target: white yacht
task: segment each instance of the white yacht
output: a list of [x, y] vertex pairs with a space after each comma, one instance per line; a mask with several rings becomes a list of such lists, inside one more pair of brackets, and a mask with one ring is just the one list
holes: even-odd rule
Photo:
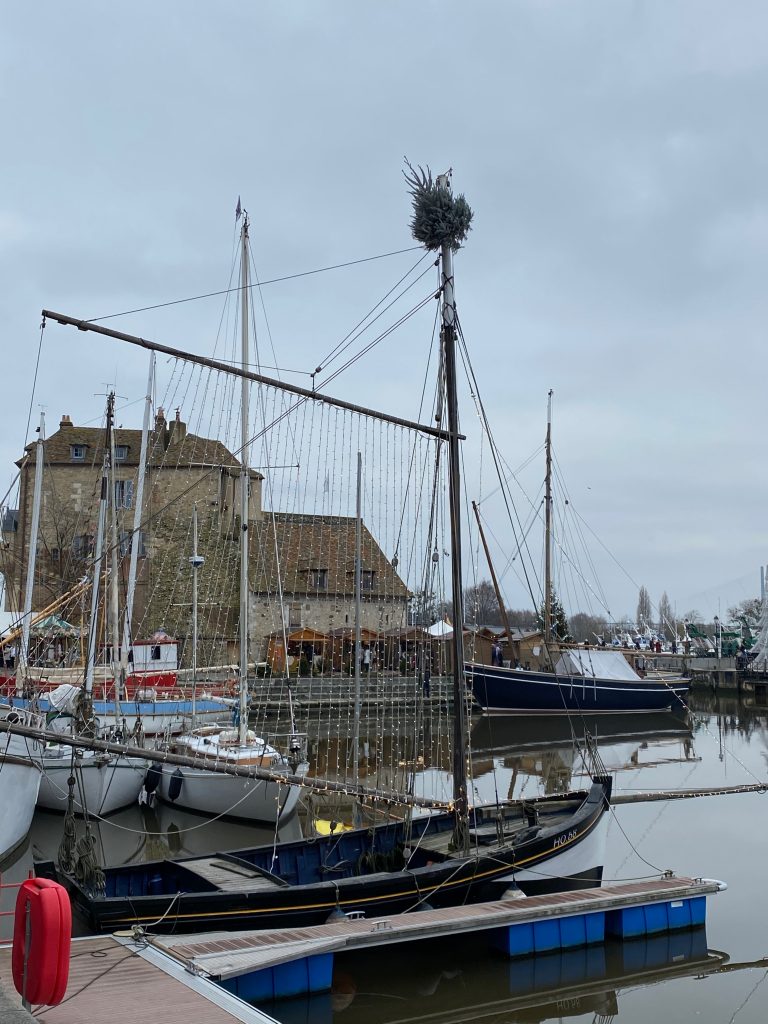
[[[0, 851], [0, 859], [18, 846], [26, 836], [31, 824], [41, 780], [40, 756], [43, 745], [37, 741], [7, 733], [1, 733], [0, 738]], [[44, 728], [41, 717], [27, 710], [18, 710], [7, 704], [0, 704], [0, 719], [35, 728]]]
[[76, 748], [72, 754], [72, 747], [50, 743], [41, 754], [42, 775], [37, 802], [38, 807], [52, 811], [67, 812], [69, 800], [69, 779], [73, 777], [73, 807], [78, 815], [103, 817], [136, 803], [146, 774], [147, 763], [144, 759], [118, 756]]
[[244, 778], [198, 768], [177, 768], [162, 764], [158, 792], [161, 799], [176, 806], [202, 813], [269, 823], [288, 817], [295, 809], [301, 788], [286, 781], [293, 774], [286, 757], [251, 730], [245, 731], [245, 743], [241, 742], [239, 729], [204, 726], [174, 739], [169, 749], [172, 753], [185, 755], [222, 766], [256, 767], [275, 774], [275, 780]]

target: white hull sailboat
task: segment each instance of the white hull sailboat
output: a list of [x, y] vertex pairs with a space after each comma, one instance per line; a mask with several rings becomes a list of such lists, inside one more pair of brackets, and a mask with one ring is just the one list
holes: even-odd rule
[[0, 755], [0, 773], [3, 785], [2, 810], [0, 817], [0, 857], [4, 856], [18, 845], [28, 833], [32, 821], [41, 778], [41, 770], [39, 766], [27, 760], [3, 751]]
[[[0, 859], [16, 848], [26, 836], [30, 828], [41, 781], [41, 770], [37, 758], [42, 746], [34, 741], [6, 733], [0, 742], [0, 783], [2, 787], [0, 801]], [[0, 706], [0, 718], [26, 725], [41, 727], [42, 723], [38, 716], [16, 711], [9, 706]]]
[[115, 757], [76, 748], [74, 759], [70, 748], [52, 746], [46, 749], [41, 759], [42, 775], [37, 802], [38, 808], [65, 813], [68, 809], [69, 797], [69, 779], [74, 777], [73, 804], [76, 814], [103, 817], [136, 803], [146, 772], [146, 762], [139, 758]]
[[[185, 809], [207, 814], [270, 823], [286, 818], [295, 810], [301, 788], [278, 780], [246, 779], [194, 768], [174, 768], [163, 766], [158, 788], [159, 796], [163, 801]], [[291, 773], [287, 760], [279, 751], [248, 730], [245, 745], [240, 745], [238, 730], [218, 730], [211, 727], [199, 729], [178, 739], [171, 747], [171, 752], [201, 759], [211, 759], [221, 765], [255, 766], [272, 770], [282, 778]]]

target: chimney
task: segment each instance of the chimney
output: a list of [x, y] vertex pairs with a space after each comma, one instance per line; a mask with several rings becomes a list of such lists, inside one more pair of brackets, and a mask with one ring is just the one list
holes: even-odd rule
[[180, 410], [178, 407], [176, 410], [175, 420], [170, 424], [169, 437], [169, 444], [175, 444], [180, 443], [186, 435], [187, 429], [186, 423], [180, 421]]
[[60, 421], [59, 428], [62, 429], [67, 428], [71, 428], [73, 424], [71, 419], [69, 415], [63, 414]]
[[161, 444], [163, 449], [167, 448], [168, 444], [168, 432], [163, 407], [159, 407], [156, 414], [154, 430], [157, 441]]

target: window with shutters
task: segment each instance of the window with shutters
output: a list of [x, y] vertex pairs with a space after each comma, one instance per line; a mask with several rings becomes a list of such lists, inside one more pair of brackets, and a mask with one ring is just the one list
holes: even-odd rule
[[133, 507], [133, 491], [134, 485], [133, 480], [116, 480], [114, 485], [115, 487], [115, 507], [119, 509], [129, 509]]

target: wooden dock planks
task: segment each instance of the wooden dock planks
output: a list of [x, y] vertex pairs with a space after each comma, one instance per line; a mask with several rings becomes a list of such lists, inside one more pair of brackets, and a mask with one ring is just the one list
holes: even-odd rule
[[[138, 1020], [151, 1024], [231, 1024], [241, 1020], [252, 1024], [264, 1024], [272, 1019], [228, 995], [211, 983], [190, 977], [188, 984], [143, 957], [134, 944], [125, 945], [109, 935], [73, 940], [69, 983], [64, 1001], [57, 1007], [33, 1008], [36, 1020], [45, 1024], [134, 1024]], [[8, 993], [14, 993], [11, 971], [11, 946], [0, 947], [0, 977]], [[210, 999], [202, 992], [207, 987], [210, 991]]]

